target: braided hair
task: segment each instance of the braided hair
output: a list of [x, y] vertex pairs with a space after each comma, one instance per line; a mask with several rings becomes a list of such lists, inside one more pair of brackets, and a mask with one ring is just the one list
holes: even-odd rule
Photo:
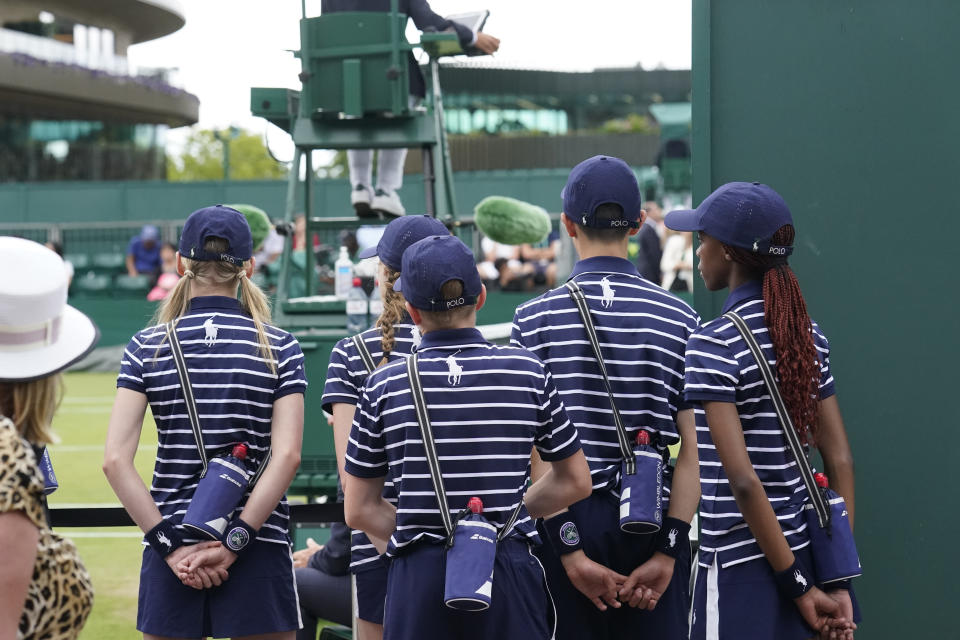
[[381, 332], [381, 345], [383, 357], [378, 367], [387, 363], [395, 344], [395, 324], [402, 321], [406, 315], [405, 298], [398, 292], [394, 291], [393, 287], [401, 273], [392, 269], [383, 263], [383, 268], [385, 280], [385, 288], [383, 298], [383, 310], [376, 322], [376, 326]]
[[[733, 260], [762, 275], [762, 284], [765, 320], [775, 352], [780, 388], [795, 429], [802, 442], [816, 443], [818, 431], [818, 412], [820, 361], [814, 342], [812, 323], [796, 277], [784, 257], [760, 255], [745, 249], [723, 245]], [[795, 236], [793, 225], [784, 225], [773, 235], [771, 245], [792, 246]]]

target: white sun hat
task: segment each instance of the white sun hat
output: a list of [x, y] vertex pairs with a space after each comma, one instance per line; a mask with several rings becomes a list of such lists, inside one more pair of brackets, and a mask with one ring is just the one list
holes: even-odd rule
[[68, 281], [62, 260], [56, 253], [33, 241], [11, 237], [0, 237], [0, 382], [24, 382], [39, 379], [53, 374], [80, 360], [92, 350], [99, 339], [99, 331], [90, 318], [67, 304]]

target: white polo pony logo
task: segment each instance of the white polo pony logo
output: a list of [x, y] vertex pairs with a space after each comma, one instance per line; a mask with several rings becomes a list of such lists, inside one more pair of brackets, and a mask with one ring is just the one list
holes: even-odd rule
[[675, 527], [668, 532], [669, 548], [673, 549], [676, 545], [678, 531]]
[[808, 583], [804, 577], [798, 569], [794, 573], [794, 579], [801, 587], [806, 588]]
[[172, 544], [169, 538], [160, 530], [156, 535], [158, 543], [163, 544], [169, 549], [172, 549]]
[[214, 345], [217, 339], [218, 331], [217, 327], [213, 323], [213, 317], [209, 317], [202, 325], [205, 331], [204, 344], [209, 347]]
[[455, 359], [453, 355], [446, 357], [446, 361], [448, 368], [448, 372], [447, 381], [449, 385], [455, 386], [460, 384], [463, 371], [462, 367]]
[[601, 303], [604, 309], [612, 306], [614, 300], [615, 294], [608, 277], [604, 277], [600, 282], [602, 289], [602, 294]]

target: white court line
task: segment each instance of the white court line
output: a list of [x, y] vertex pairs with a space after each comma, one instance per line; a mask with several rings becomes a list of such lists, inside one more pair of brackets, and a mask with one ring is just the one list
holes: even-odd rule
[[63, 404], [97, 404], [104, 403], [113, 405], [114, 396], [93, 396], [89, 397], [75, 396], [67, 396], [63, 398]]
[[[105, 445], [50, 445], [51, 452], [56, 453], [62, 452], [66, 453], [79, 452], [93, 452], [97, 451], [102, 452]], [[157, 445], [139, 445], [137, 448], [138, 451], [154, 451], [157, 449]]]
[[86, 532], [72, 531], [60, 528], [57, 532], [64, 532], [64, 537], [69, 538], [88, 538], [92, 539], [103, 538], [143, 538], [144, 534], [140, 532]]

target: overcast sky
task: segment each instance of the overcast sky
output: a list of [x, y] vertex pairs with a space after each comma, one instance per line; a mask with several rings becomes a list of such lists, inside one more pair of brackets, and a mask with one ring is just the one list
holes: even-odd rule
[[[484, 30], [502, 39], [501, 50], [495, 57], [478, 59], [490, 64], [521, 68], [564, 70], [584, 70], [641, 64], [645, 68], [691, 68], [691, 0], [469, 0], [430, 0], [432, 8], [442, 15], [486, 8], [492, 12]], [[186, 21], [184, 28], [167, 37], [131, 47], [127, 56], [136, 67], [176, 67], [178, 84], [201, 99], [199, 126], [206, 128], [236, 125], [261, 132], [266, 122], [249, 114], [249, 90], [251, 86], [285, 86], [298, 88], [299, 61], [285, 50], [299, 48], [298, 22], [302, 4], [297, 0], [182, 0]], [[319, 15], [320, 0], [307, 0], [308, 15]], [[170, 132], [174, 146], [186, 130]], [[415, 38], [416, 31], [410, 24], [409, 36]]]

